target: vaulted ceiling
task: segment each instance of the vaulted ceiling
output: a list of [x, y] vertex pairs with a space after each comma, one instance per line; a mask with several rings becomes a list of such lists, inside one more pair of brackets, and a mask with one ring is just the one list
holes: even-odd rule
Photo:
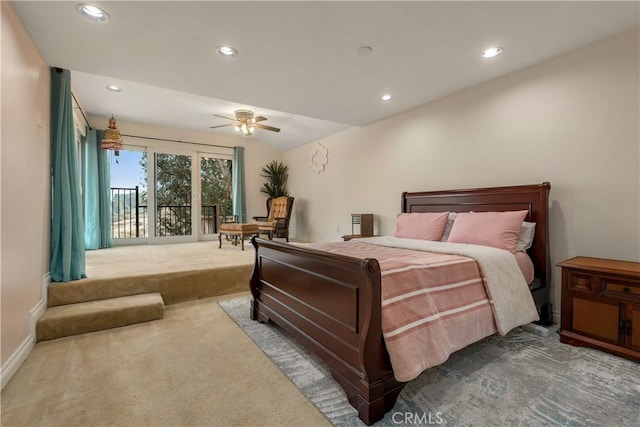
[[[212, 114], [233, 116], [234, 110], [248, 108], [269, 119], [265, 124], [282, 128], [280, 134], [260, 130], [253, 135], [283, 152], [350, 127], [367, 125], [460, 90], [503, 75], [638, 26], [639, 2], [523, 2], [367, 2], [276, 2], [84, 1], [106, 10], [110, 19], [105, 23], [90, 22], [76, 11], [76, 1], [13, 1], [13, 5], [47, 64], [72, 70], [72, 84], [88, 113], [105, 116], [115, 114], [118, 119], [211, 132], [234, 132], [232, 128], [208, 129], [226, 122]], [[492, 46], [502, 47], [504, 53], [492, 59], [481, 58], [482, 50]], [[215, 52], [222, 45], [234, 46], [239, 55], [228, 59]], [[112, 83], [122, 88], [118, 94], [104, 88]], [[385, 103], [378, 98], [386, 92], [393, 97]]]

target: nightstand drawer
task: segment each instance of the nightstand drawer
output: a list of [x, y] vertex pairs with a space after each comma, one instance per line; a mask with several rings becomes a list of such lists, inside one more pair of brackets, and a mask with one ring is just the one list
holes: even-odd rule
[[592, 292], [592, 285], [593, 275], [586, 273], [582, 273], [578, 271], [568, 271], [568, 285], [571, 291]]
[[601, 289], [607, 292], [612, 292], [618, 294], [633, 296], [640, 298], [640, 283], [633, 281], [627, 281], [616, 278], [604, 277], [600, 277]]

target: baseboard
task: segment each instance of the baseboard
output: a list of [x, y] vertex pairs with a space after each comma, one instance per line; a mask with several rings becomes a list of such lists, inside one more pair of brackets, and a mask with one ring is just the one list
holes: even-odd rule
[[26, 359], [35, 343], [35, 335], [28, 335], [22, 343], [9, 359], [5, 365], [2, 368], [0, 372], [1, 380], [1, 388], [3, 389], [19, 368]]
[[41, 297], [45, 302], [45, 306], [47, 305], [48, 301], [48, 288], [51, 283], [51, 277], [50, 273], [46, 273], [42, 278], [41, 289]]
[[40, 318], [44, 313], [47, 307], [46, 298], [46, 297], [40, 299], [40, 300], [29, 312], [29, 335], [35, 339], [36, 335], [36, 327], [37, 323]]
[[29, 332], [25, 339], [2, 367], [0, 371], [0, 389], [3, 389], [26, 359], [35, 344], [37, 322], [44, 313], [47, 307], [47, 289], [51, 281], [51, 275], [48, 273], [43, 276], [42, 281], [41, 297], [37, 304], [28, 312]]

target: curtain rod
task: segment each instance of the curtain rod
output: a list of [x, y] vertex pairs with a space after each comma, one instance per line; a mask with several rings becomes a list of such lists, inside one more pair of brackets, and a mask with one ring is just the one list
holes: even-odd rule
[[80, 106], [73, 92], [71, 92], [73, 99], [75, 102], [77, 107], [80, 111], [86, 123], [90, 130], [93, 130], [92, 126], [90, 125], [86, 116], [84, 112]]
[[[219, 145], [213, 144], [207, 144], [195, 142], [186, 141], [170, 139], [157, 138], [153, 137], [149, 137], [134, 135], [120, 134], [123, 136], [139, 138], [143, 139], [163, 141], [171, 142], [184, 143], [204, 146], [211, 147], [226, 148], [233, 149], [233, 147]], [[88, 121], [88, 120], [84, 112], [80, 106], [75, 96], [72, 91], [72, 97], [75, 102], [77, 107], [81, 112], [82, 116], [90, 130], [94, 130]]]
[[194, 142], [178, 140], [170, 139], [159, 138], [134, 135], [125, 134], [121, 134], [121, 136], [126, 137], [131, 137], [152, 140], [164, 141], [171, 142], [184, 143], [189, 144], [200, 145], [210, 147], [215, 147], [233, 149], [233, 147], [213, 144], [209, 144]]

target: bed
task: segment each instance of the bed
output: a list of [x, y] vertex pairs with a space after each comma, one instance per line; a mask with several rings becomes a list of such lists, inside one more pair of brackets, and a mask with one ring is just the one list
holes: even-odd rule
[[[358, 258], [319, 250], [303, 246], [280, 243], [255, 237], [251, 240], [255, 248], [255, 264], [250, 283], [252, 297], [250, 318], [260, 322], [272, 321], [316, 354], [327, 363], [334, 378], [344, 390], [349, 401], [365, 424], [370, 425], [382, 418], [392, 408], [405, 383], [396, 379], [383, 336], [382, 315], [381, 267], [375, 258]], [[401, 199], [401, 213], [527, 211], [525, 221], [536, 222], [535, 233], [531, 247], [527, 252], [533, 264], [536, 278], [528, 285], [542, 324], [550, 324], [552, 320], [549, 300], [550, 276], [548, 213], [548, 198], [550, 184], [546, 182], [541, 184], [460, 190], [427, 192], [404, 192]]]

